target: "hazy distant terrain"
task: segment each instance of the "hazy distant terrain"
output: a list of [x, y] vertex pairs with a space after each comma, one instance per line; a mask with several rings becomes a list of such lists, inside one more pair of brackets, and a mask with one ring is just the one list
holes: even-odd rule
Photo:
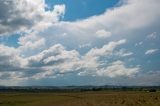
[[140, 91], [119, 91], [115, 92], [111, 91], [89, 91], [87, 92], [83, 92], [63, 93], [48, 93], [50, 92], [42, 93], [18, 93], [12, 92], [4, 93], [0, 93], [0, 106], [118, 106], [160, 106], [160, 92], [148, 92]]

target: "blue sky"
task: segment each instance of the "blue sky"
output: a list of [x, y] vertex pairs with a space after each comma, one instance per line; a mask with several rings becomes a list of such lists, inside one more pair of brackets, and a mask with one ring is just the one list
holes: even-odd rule
[[[52, 85], [56, 86], [71, 85], [160, 85], [160, 65], [159, 67], [160, 59], [160, 35], [160, 21], [159, 23], [160, 14], [156, 12], [159, 8], [160, 1], [154, 0], [140, 0], [142, 1], [134, 0], [100, 0], [102, 1], [94, 0], [38, 0], [34, 1], [30, 0], [24, 0], [20, 1], [16, 0], [10, 2], [1, 0], [0, 3], [0, 85]], [[11, 80], [14, 83], [10, 83]]]
[[119, 2], [119, 0], [106, 0], [108, 1], [104, 0], [99, 1], [97, 0], [75, 0], [77, 1], [73, 0], [46, 0], [46, 2], [49, 6], [51, 9], [54, 5], [59, 4], [65, 4], [66, 6], [66, 12], [63, 19], [65, 21], [73, 21], [82, 19], [87, 18], [94, 15], [99, 15], [105, 12], [107, 8], [108, 9], [116, 6], [118, 6]]

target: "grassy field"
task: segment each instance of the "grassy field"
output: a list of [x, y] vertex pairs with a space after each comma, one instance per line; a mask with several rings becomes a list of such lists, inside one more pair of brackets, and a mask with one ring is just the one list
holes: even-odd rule
[[0, 93], [0, 106], [160, 106], [160, 92], [138, 92], [134, 91], [130, 92], [129, 91], [123, 92], [97, 91], [93, 92], [89, 92], [65, 93]]

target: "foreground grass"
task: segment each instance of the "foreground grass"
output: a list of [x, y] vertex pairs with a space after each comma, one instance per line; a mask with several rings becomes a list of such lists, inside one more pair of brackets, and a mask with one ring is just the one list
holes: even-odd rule
[[65, 93], [0, 93], [0, 106], [160, 106], [160, 92], [152, 92], [154, 93], [148, 92], [108, 92], [96, 91], [94, 92], [89, 92]]

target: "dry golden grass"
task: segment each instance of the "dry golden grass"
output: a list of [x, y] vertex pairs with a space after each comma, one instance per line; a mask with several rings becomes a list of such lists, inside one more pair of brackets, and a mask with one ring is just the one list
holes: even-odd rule
[[70, 93], [0, 93], [0, 106], [160, 106], [160, 92], [152, 92], [154, 93], [148, 92], [111, 92], [98, 91], [94, 92]]

